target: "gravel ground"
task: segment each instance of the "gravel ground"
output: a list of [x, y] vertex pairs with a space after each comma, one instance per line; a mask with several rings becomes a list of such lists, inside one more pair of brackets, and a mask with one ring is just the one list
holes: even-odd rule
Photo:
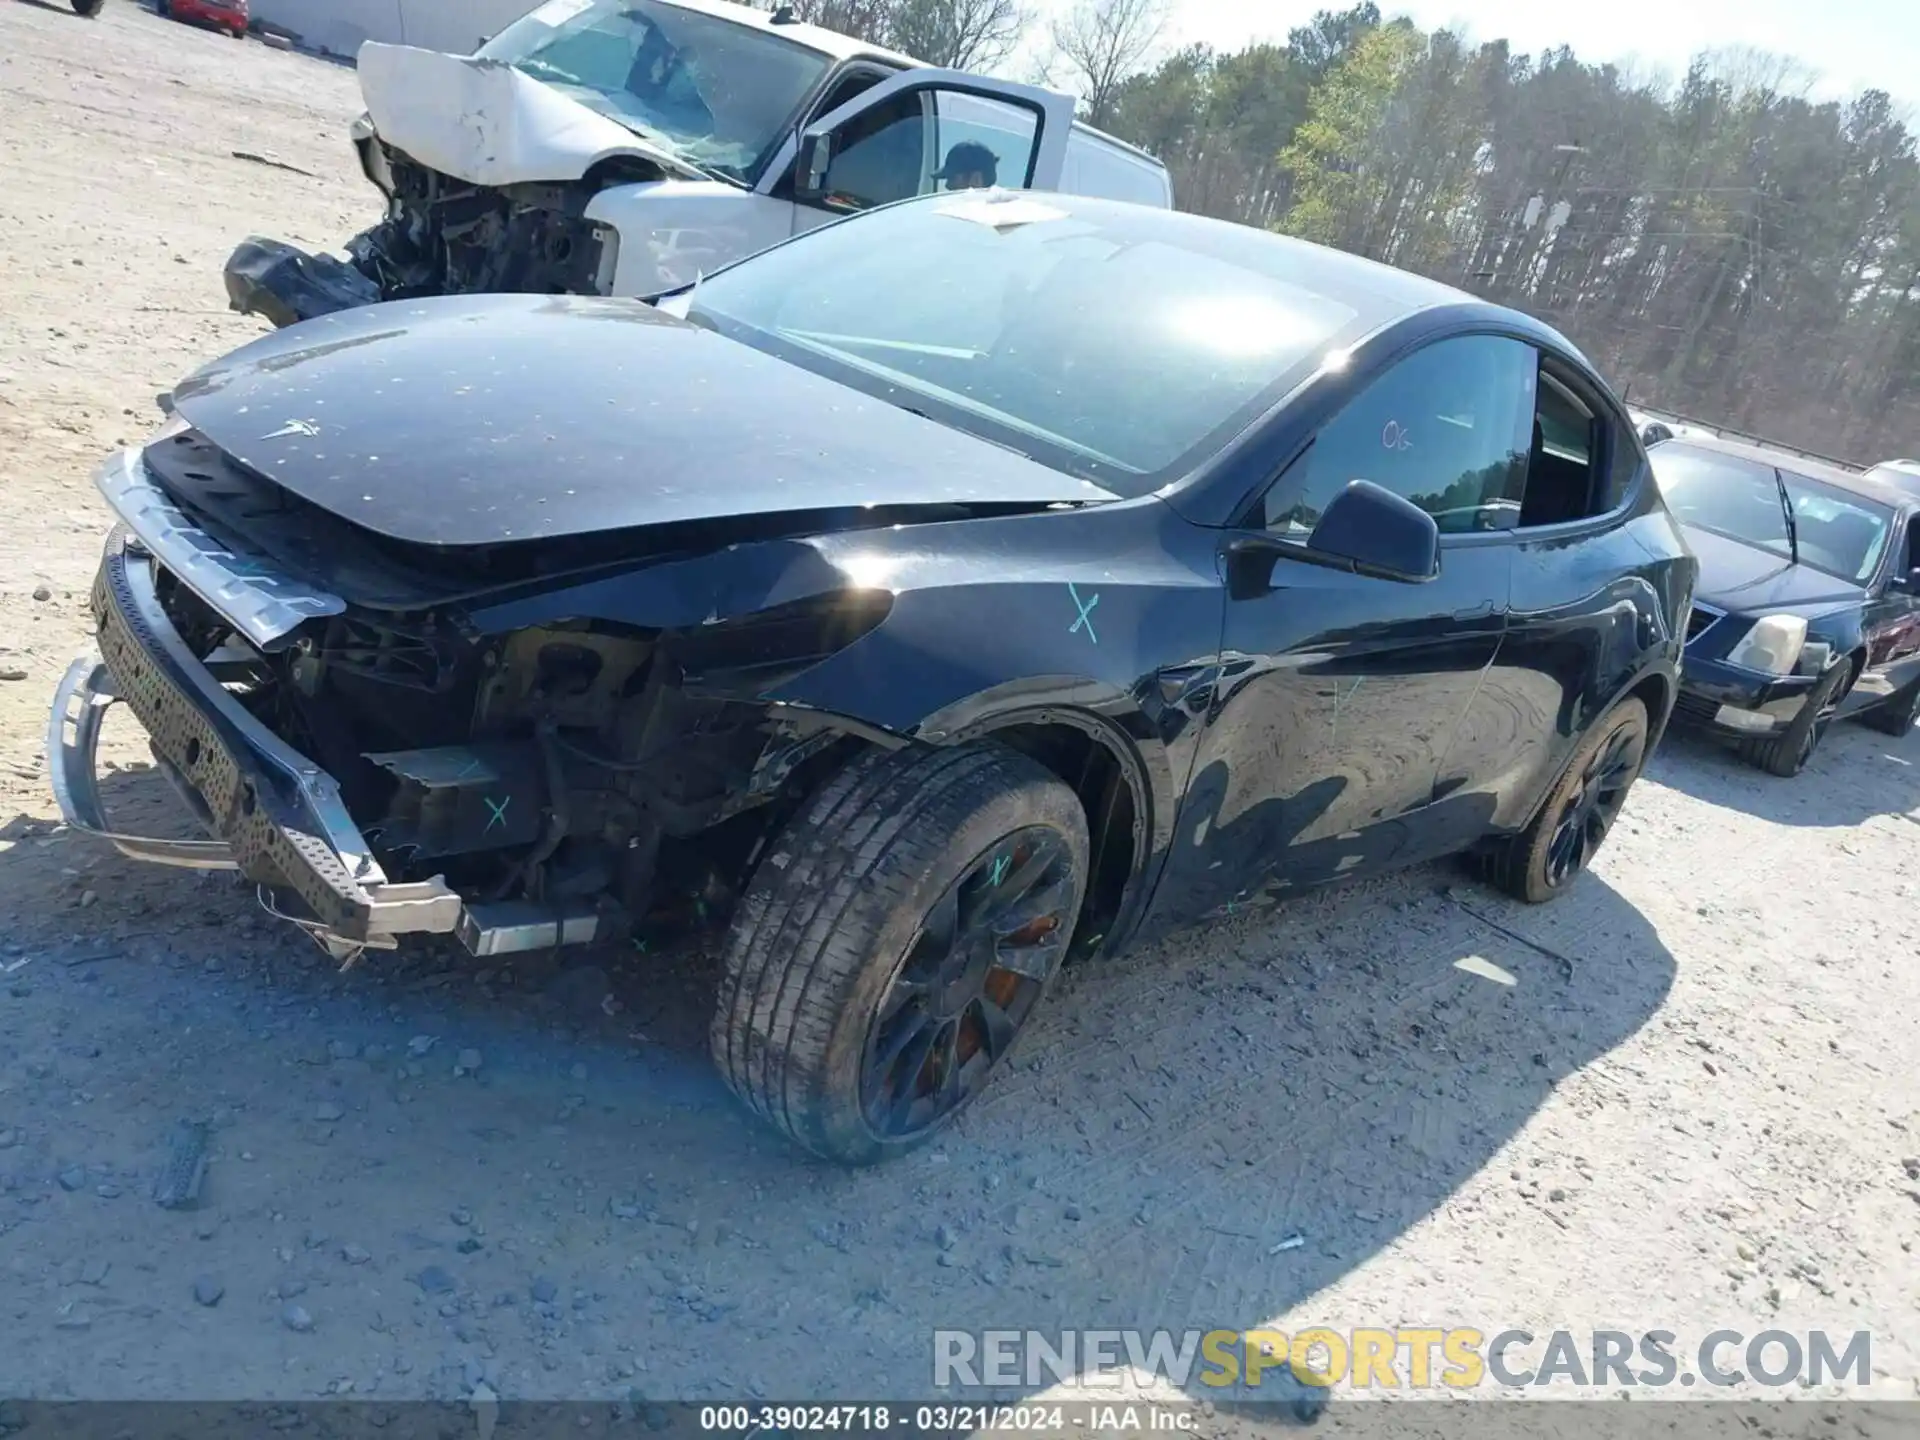
[[[485, 968], [433, 949], [339, 973], [229, 881], [131, 867], [54, 825], [41, 736], [50, 690], [85, 636], [84, 599], [106, 520], [86, 478], [97, 456], [154, 426], [153, 393], [259, 328], [225, 312], [218, 267], [235, 239], [255, 231], [333, 245], [374, 213], [345, 138], [358, 98], [351, 71], [167, 23], [116, 2], [99, 22], [21, 0], [0, 6], [0, 980], [0, 1392], [47, 1397], [459, 1396], [478, 1385], [526, 1397], [912, 1396], [929, 1386], [933, 1327], [1436, 1325], [1672, 1329], [1686, 1342], [1716, 1328], [1872, 1331], [1875, 1395], [1920, 1394], [1920, 1068], [1913, 1063], [1920, 866], [1920, 742], [1842, 728], [1798, 782], [1775, 782], [1685, 740], [1663, 749], [1592, 876], [1561, 905], [1526, 911], [1435, 867], [1253, 913], [1064, 980], [1012, 1074], [937, 1148], [876, 1171], [848, 1174], [802, 1161], [735, 1110], [703, 1053], [712, 975], [701, 956], [604, 955]], [[200, 1207], [160, 1209], [150, 1185], [181, 1120], [212, 1127]], [[171, 812], [132, 735], [117, 735], [110, 795], [135, 824]], [[310, 174], [233, 158], [242, 149]]]

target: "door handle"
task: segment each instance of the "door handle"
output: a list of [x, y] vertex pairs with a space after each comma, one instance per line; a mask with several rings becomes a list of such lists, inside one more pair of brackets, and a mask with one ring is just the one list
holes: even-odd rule
[[1466, 621], [1491, 616], [1495, 608], [1491, 601], [1483, 601], [1477, 605], [1453, 611], [1450, 618], [1457, 621]]

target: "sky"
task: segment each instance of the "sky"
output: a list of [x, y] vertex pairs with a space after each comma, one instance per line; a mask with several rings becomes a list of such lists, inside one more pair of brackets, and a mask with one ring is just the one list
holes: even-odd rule
[[[1663, 70], [1677, 80], [1696, 51], [1744, 44], [1790, 57], [1819, 74], [1808, 92], [1815, 99], [1838, 98], [1868, 87], [1886, 89], [1905, 109], [1920, 109], [1920, 0], [1593, 0], [1581, 5], [1530, 0], [1378, 0], [1384, 15], [1406, 14], [1424, 29], [1444, 27], [1465, 31], [1476, 42], [1506, 37], [1516, 53], [1536, 53], [1564, 42], [1587, 62], [1638, 60], [1648, 70]], [[1174, 23], [1170, 38], [1180, 43], [1204, 41], [1220, 49], [1236, 49], [1258, 39], [1279, 39], [1318, 10], [1345, 8], [1346, 0], [1173, 0]]]

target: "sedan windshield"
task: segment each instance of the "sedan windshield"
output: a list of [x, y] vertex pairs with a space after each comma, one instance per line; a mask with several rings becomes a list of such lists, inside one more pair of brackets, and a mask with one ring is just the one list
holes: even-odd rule
[[501, 60], [710, 171], [750, 184], [784, 138], [800, 103], [827, 71], [828, 56], [755, 28], [654, 0], [551, 0], [502, 31], [478, 52], [481, 57]]
[[[1797, 541], [1798, 562], [1862, 585], [1871, 579], [1884, 552], [1894, 512], [1870, 499], [1785, 469], [1778, 470], [1758, 461], [1669, 441], [1649, 451], [1658, 484], [1670, 510], [1681, 522], [1791, 558]], [[1783, 480], [1792, 506], [1794, 525], [1790, 534], [1780, 495]]]
[[1356, 308], [1308, 288], [1318, 251], [1267, 233], [1161, 212], [1050, 195], [981, 192], [929, 197], [866, 213], [771, 250], [707, 279], [691, 297], [688, 315], [738, 340], [1126, 495], [1145, 494], [1203, 462], [1364, 327]]

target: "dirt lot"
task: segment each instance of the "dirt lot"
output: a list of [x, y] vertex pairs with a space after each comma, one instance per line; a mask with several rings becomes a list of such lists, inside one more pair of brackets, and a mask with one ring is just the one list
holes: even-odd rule
[[[334, 244], [373, 213], [345, 139], [358, 96], [351, 71], [163, 22], [116, 1], [100, 22], [13, 0], [0, 6], [0, 998], [0, 1393], [80, 1397], [466, 1394], [483, 1379], [501, 1394], [556, 1397], [911, 1396], [928, 1388], [933, 1327], [1444, 1325], [1650, 1329], [1871, 1329], [1876, 1394], [1920, 1394], [1920, 1074], [1912, 1042], [1920, 1001], [1920, 741], [1842, 730], [1797, 783], [1775, 782], [1686, 742], [1666, 747], [1592, 876], [1561, 906], [1526, 912], [1435, 868], [1253, 914], [1064, 981], [1015, 1072], [938, 1149], [854, 1175], [802, 1162], [735, 1111], [703, 1054], [709, 975], [699, 956], [606, 955], [484, 969], [437, 950], [340, 974], [227, 880], [133, 869], [54, 825], [41, 736], [48, 696], [85, 634], [84, 599], [106, 520], [86, 476], [99, 455], [155, 425], [154, 392], [259, 328], [224, 312], [219, 263], [250, 230]], [[171, 1126], [193, 1116], [214, 1125], [202, 1208], [164, 1211], [148, 1195]], [[135, 818], [168, 806], [124, 736], [113, 794]], [[276, 159], [311, 176], [232, 157], [237, 149]]]

